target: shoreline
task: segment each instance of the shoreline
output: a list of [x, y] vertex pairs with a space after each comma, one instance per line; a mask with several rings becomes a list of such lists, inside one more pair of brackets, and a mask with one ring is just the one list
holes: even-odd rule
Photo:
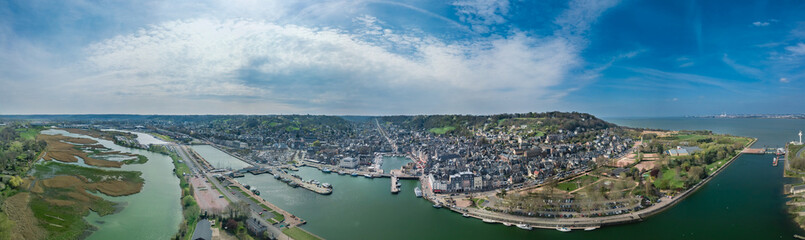
[[[706, 184], [720, 173], [736, 159], [744, 153], [741, 151], [734, 156], [710, 175], [692, 187], [668, 200], [656, 204], [632, 213], [610, 216], [594, 218], [561, 218], [557, 219], [528, 217], [471, 208], [464, 209], [450, 206], [444, 206], [456, 213], [466, 214], [470, 217], [476, 218], [488, 223], [528, 224], [532, 227], [547, 229], [567, 228], [572, 229], [599, 228], [605, 226], [610, 226], [642, 221], [644, 219], [662, 212], [675, 205], [686, 198]], [[750, 147], [757, 141], [757, 138], [753, 138], [743, 149]], [[425, 199], [437, 205], [437, 200], [430, 198]], [[425, 183], [421, 180], [420, 185]]]

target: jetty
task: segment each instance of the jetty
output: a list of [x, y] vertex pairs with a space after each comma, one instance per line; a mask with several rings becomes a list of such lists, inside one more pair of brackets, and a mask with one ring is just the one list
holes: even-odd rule
[[268, 172], [275, 176], [279, 176], [279, 179], [285, 182], [291, 186], [296, 187], [300, 186], [311, 191], [319, 194], [326, 195], [332, 194], [333, 190], [331, 186], [326, 186], [326, 184], [321, 184], [314, 181], [303, 181], [300, 177], [293, 175], [288, 174], [283, 171], [283, 170], [277, 169]]
[[395, 194], [400, 192], [399, 185], [399, 180], [396, 176], [392, 175], [391, 178], [391, 188], [391, 193], [393, 193]]

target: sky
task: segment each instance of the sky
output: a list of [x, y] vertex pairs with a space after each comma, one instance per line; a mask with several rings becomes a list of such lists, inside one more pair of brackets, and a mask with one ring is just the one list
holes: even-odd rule
[[588, 112], [603, 117], [642, 117], [761, 113], [805, 113], [805, 1], [581, 0], [558, 1], [494, 0], [408, 1], [330, 0], [296, 1], [285, 0], [89, 1], [4, 0], [0, 2], [0, 114], [319, 114], [336, 115], [487, 114], [521, 112], [568, 111]]

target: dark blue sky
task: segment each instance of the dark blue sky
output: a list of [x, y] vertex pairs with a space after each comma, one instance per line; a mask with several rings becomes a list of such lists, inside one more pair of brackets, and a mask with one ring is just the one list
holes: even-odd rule
[[482, 0], [430, 1], [89, 1], [81, 0], [57, 1], [0, 1], [0, 109], [0, 114], [69, 113], [215, 114], [224, 113], [263, 114], [286, 113], [335, 114], [405, 114], [458, 113], [476, 114], [559, 110], [587, 112], [602, 116], [670, 116], [730, 113], [803, 113], [801, 96], [805, 71], [805, 1], [638, 1], [634, 0], [516, 1]]

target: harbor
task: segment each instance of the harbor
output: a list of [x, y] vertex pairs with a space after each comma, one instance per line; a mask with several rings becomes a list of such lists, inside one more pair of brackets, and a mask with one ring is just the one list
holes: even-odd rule
[[[248, 174], [239, 181], [258, 187], [263, 192], [262, 197], [296, 213], [312, 222], [325, 221], [332, 215], [350, 216], [343, 223], [330, 221], [325, 225], [320, 224], [306, 225], [306, 229], [330, 239], [348, 239], [367, 235], [358, 230], [344, 232], [343, 229], [351, 229], [358, 221], [362, 225], [361, 229], [369, 228], [376, 229], [371, 233], [383, 232], [390, 236], [388, 239], [407, 239], [413, 237], [427, 239], [436, 238], [431, 230], [427, 236], [397, 228], [395, 224], [385, 224], [370, 220], [374, 218], [381, 218], [387, 214], [394, 214], [403, 218], [429, 218], [428, 224], [414, 224], [416, 228], [427, 229], [438, 222], [439, 229], [453, 229], [451, 238], [460, 237], [470, 239], [499, 238], [524, 238], [543, 237], [554, 238], [562, 234], [572, 239], [607, 238], [627, 235], [633, 229], [650, 229], [661, 232], [669, 224], [679, 224], [680, 214], [686, 215], [685, 211], [680, 211], [678, 207], [668, 207], [668, 211], [660, 211], [648, 221], [644, 218], [634, 219], [629, 216], [623, 216], [623, 221], [646, 221], [639, 224], [626, 224], [602, 228], [603, 224], [578, 225], [574, 227], [562, 227], [534, 224], [489, 216], [481, 218], [474, 217], [469, 213], [455, 212], [437, 208], [435, 202], [426, 201], [416, 198], [415, 188], [420, 186], [420, 181], [397, 179], [401, 184], [398, 194], [375, 194], [390, 190], [392, 171], [373, 172], [344, 169], [305, 161], [295, 166], [283, 166], [283, 168], [297, 167], [298, 171], [293, 173], [308, 179], [313, 179], [339, 186], [339, 190], [324, 198], [317, 197], [309, 191], [294, 190], [283, 183], [260, 175]], [[757, 172], [761, 165], [771, 169], [771, 159], [766, 155], [743, 154], [730, 162], [729, 167], [720, 168], [724, 173], [712, 178], [710, 183], [704, 185], [697, 191], [691, 192], [684, 201], [679, 201], [674, 205], [683, 205], [707, 212], [713, 203], [707, 200], [715, 195], [731, 194], [719, 190], [718, 185], [733, 184], [744, 175], [761, 173], [764, 178], [773, 178], [778, 176], [765, 174], [765, 171]], [[310, 208], [302, 206], [314, 206], [329, 204], [334, 201], [343, 204], [344, 208]], [[714, 236], [706, 231], [700, 231], [703, 227], [686, 226], [700, 236]], [[747, 236], [768, 236], [767, 232], [742, 233]], [[790, 223], [781, 222], [771, 228], [778, 230]], [[451, 206], [440, 201], [442, 207], [450, 210]], [[551, 231], [539, 230], [528, 231], [528, 228], [543, 228]], [[375, 178], [386, 178], [390, 179], [388, 183]], [[769, 144], [767, 139], [764, 143], [762, 137], [760, 144]], [[709, 220], [716, 217], [702, 215]], [[428, 193], [423, 193], [423, 198], [428, 198]], [[322, 171], [326, 166], [331, 172]], [[730, 215], [729, 211], [720, 213]], [[365, 178], [368, 173], [372, 178]], [[466, 230], [469, 225], [472, 230]], [[355, 215], [359, 211], [361, 216]]]

